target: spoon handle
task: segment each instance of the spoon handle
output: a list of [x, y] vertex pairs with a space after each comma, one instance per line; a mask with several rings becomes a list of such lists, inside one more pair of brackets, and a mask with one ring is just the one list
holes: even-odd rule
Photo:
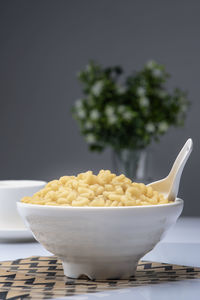
[[174, 201], [177, 195], [179, 187], [180, 179], [185, 165], [193, 148], [193, 143], [192, 139], [188, 139], [183, 147], [180, 152], [176, 159], [168, 176], [168, 178], [172, 183], [172, 185], [170, 189], [169, 195], [168, 197], [169, 201]]

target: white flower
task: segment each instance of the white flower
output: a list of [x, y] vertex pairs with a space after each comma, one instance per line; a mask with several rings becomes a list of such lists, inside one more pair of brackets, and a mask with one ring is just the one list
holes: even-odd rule
[[146, 92], [145, 88], [143, 87], [139, 87], [137, 90], [137, 95], [141, 97], [145, 96]]
[[159, 123], [158, 126], [159, 131], [163, 133], [167, 131], [169, 127], [170, 126], [166, 123], [168, 122], [163, 121]]
[[83, 104], [83, 100], [81, 99], [77, 99], [75, 103], [76, 110], [77, 109], [82, 108]]
[[156, 64], [156, 62], [152, 60], [151, 60], [147, 62], [146, 66], [148, 69], [152, 69], [155, 68]]
[[132, 119], [133, 117], [132, 113], [129, 111], [127, 111], [122, 114], [122, 118], [128, 121]]
[[87, 134], [85, 137], [86, 141], [90, 144], [92, 144], [96, 142], [96, 138], [94, 134], [90, 133], [91, 134]]
[[185, 105], [182, 105], [181, 110], [182, 113], [185, 113], [187, 110], [187, 105], [183, 104]]
[[152, 133], [155, 131], [155, 127], [153, 123], [149, 122], [146, 126], [146, 128], [147, 132]]
[[146, 97], [142, 97], [142, 99], [141, 97], [139, 101], [141, 106], [144, 107], [148, 107], [149, 105], [149, 99]]
[[133, 113], [132, 113], [128, 110], [127, 109], [125, 105], [120, 105], [117, 110], [119, 114], [120, 112], [121, 116], [123, 119], [128, 121], [132, 119], [133, 117]]
[[80, 119], [82, 119], [86, 117], [86, 113], [84, 109], [83, 111], [82, 107], [81, 109], [79, 109], [76, 111], [77, 115]]
[[91, 111], [90, 116], [91, 120], [95, 121], [99, 119], [100, 115], [98, 111], [98, 110], [95, 109]]
[[162, 72], [160, 69], [156, 68], [152, 70], [152, 75], [157, 78], [161, 77], [163, 73]]
[[124, 105], [119, 105], [117, 110], [119, 114], [120, 113], [124, 113], [126, 110], [126, 106]]
[[104, 83], [103, 85], [103, 81], [97, 81], [93, 86], [91, 90], [92, 92], [95, 96], [99, 96], [102, 90]]
[[113, 106], [110, 105], [106, 107], [105, 112], [106, 115], [108, 119], [108, 123], [111, 124], [112, 124], [116, 123], [118, 119], [116, 115], [115, 110]]
[[85, 129], [87, 129], [89, 130], [93, 128], [93, 124], [89, 121], [87, 121], [87, 123], [86, 121], [84, 125]]
[[118, 120], [117, 116], [115, 115], [113, 115], [108, 118], [108, 123], [112, 125], [113, 124], [115, 124]]
[[113, 117], [111, 116], [115, 115], [115, 111], [113, 106], [109, 105], [110, 106], [107, 106], [105, 110], [105, 114], [109, 117]]
[[86, 113], [85, 109], [83, 105], [83, 101], [82, 99], [78, 99], [75, 104], [76, 112], [77, 116], [81, 119], [85, 118], [86, 117]]

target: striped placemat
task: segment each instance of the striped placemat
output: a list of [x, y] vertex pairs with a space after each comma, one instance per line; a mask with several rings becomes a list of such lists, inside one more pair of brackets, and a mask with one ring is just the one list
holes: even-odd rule
[[127, 280], [106, 280], [92, 281], [86, 278], [78, 279], [71, 279], [64, 276], [61, 262], [55, 255], [50, 257], [32, 257], [10, 261], [0, 262], [0, 299], [48, 299], [91, 293], [116, 289], [121, 289], [130, 287], [161, 283], [189, 279], [200, 278], [200, 268], [189, 267], [176, 265], [152, 262], [140, 261], [137, 268], [136, 275]]

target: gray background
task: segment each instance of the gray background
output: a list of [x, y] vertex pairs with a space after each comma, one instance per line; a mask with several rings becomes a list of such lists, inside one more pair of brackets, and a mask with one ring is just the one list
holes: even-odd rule
[[168, 172], [172, 162], [188, 136], [194, 139], [194, 151], [185, 169], [181, 184], [180, 194], [185, 200], [184, 215], [199, 215], [200, 204], [199, 193], [199, 171], [200, 167], [199, 150], [199, 104], [200, 10], [200, 1], [196, 0], [185, 1], [181, 0], [170, 1], [118, 0], [78, 0], [34, 1], [26, 0], [8, 1], [0, 0], [0, 150], [0, 179], [41, 179], [48, 180], [66, 174], [76, 173], [90, 169], [96, 171], [102, 168], [111, 168], [111, 158], [109, 149], [100, 155], [89, 152], [86, 144], [79, 133], [77, 125], [71, 116], [70, 109], [74, 101], [81, 96], [80, 86], [76, 79], [76, 73], [87, 64], [89, 59], [94, 59], [105, 65], [121, 64], [128, 73], [141, 68], [146, 61], [153, 59], [166, 65], [167, 69], [172, 75], [170, 82], [170, 87], [178, 86], [188, 90], [192, 104], [184, 129], [171, 129], [169, 133], [162, 138], [160, 143], [153, 146], [153, 160], [154, 166], [152, 173], [155, 179], [165, 176]]

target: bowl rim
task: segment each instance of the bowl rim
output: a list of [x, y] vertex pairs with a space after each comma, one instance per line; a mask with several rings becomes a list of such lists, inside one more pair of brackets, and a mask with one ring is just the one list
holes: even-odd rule
[[[47, 182], [40, 180], [20, 180], [22, 179], [18, 180], [13, 179], [9, 180], [0, 180], [0, 190], [7, 189], [16, 189], [31, 188], [40, 187], [47, 184], [45, 183]], [[2, 186], [1, 184], [2, 182]]]
[[124, 210], [137, 209], [141, 209], [150, 208], [148, 209], [154, 208], [167, 207], [171, 207], [176, 206], [183, 205], [184, 201], [182, 199], [178, 198], [176, 198], [175, 201], [169, 203], [152, 205], [134, 206], [107, 206], [109, 207], [104, 206], [100, 207], [94, 206], [70, 206], [48, 205], [32, 204], [28, 203], [24, 203], [20, 201], [17, 202], [17, 206], [19, 207], [32, 208], [41, 210], [42, 209], [62, 210], [120, 210], [118, 209]]

